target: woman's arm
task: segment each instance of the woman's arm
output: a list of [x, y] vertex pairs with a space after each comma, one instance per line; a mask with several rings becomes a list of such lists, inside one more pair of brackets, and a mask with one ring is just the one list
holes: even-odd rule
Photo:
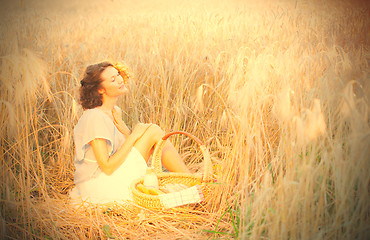
[[135, 143], [145, 132], [150, 125], [151, 124], [138, 124], [133, 131], [129, 136], [127, 136], [126, 140], [122, 146], [111, 156], [109, 156], [107, 144], [105, 139], [98, 138], [91, 141], [90, 143], [93, 149], [94, 154], [101, 169], [105, 174], [110, 175], [117, 169], [118, 169], [125, 160]]
[[117, 107], [112, 110], [112, 113], [114, 121], [113, 121], [117, 128], [121, 133], [125, 135], [125, 137], [126, 137], [131, 134], [131, 132], [130, 130], [122, 119], [122, 111], [121, 109]]

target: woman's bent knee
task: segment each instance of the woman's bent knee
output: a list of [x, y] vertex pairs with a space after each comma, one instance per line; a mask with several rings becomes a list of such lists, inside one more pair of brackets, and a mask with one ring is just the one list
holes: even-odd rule
[[154, 124], [152, 124], [143, 135], [137, 142], [151, 147], [155, 145], [165, 134], [165, 133], [158, 125]]
[[158, 142], [165, 134], [165, 133], [158, 125], [154, 124], [152, 124], [149, 128], [147, 132], [147, 133], [149, 136], [150, 137], [156, 142]]
[[150, 155], [154, 145], [158, 143], [158, 142], [165, 134], [165, 133], [158, 125], [152, 124], [147, 130], [141, 138], [135, 143], [135, 147], [143, 156], [147, 161], [149, 157], [149, 155]]

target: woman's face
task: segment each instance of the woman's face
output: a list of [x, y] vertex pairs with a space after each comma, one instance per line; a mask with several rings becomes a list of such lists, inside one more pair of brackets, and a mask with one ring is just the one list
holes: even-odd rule
[[101, 74], [102, 81], [101, 84], [101, 88], [99, 92], [104, 95], [104, 94], [110, 97], [117, 97], [123, 94], [125, 94], [129, 91], [122, 78], [114, 67], [108, 66]]

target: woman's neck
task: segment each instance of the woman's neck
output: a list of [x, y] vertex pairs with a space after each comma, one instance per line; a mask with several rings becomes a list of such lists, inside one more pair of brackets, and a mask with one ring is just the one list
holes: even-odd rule
[[112, 112], [112, 111], [114, 108], [116, 104], [117, 100], [117, 98], [104, 98], [103, 96], [103, 103], [100, 107], [100, 109], [101, 109], [108, 112]]

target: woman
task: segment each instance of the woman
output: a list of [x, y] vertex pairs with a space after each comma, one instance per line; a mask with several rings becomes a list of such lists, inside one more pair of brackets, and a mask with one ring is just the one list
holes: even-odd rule
[[[93, 203], [105, 203], [132, 199], [129, 187], [132, 181], [144, 175], [147, 168], [147, 162], [157, 142], [165, 135], [158, 125], [138, 123], [131, 132], [122, 119], [121, 109], [115, 105], [118, 97], [128, 93], [127, 83], [123, 78], [128, 79], [128, 73], [108, 62], [102, 62], [87, 67], [84, 77], [81, 81], [80, 94], [80, 103], [85, 111], [74, 128], [74, 138], [76, 151], [75, 160], [75, 187], [71, 193], [71, 198], [76, 201], [85, 201]], [[162, 151], [162, 163], [169, 171], [180, 172], [190, 172], [186, 166], [177, 151], [168, 140]]]

